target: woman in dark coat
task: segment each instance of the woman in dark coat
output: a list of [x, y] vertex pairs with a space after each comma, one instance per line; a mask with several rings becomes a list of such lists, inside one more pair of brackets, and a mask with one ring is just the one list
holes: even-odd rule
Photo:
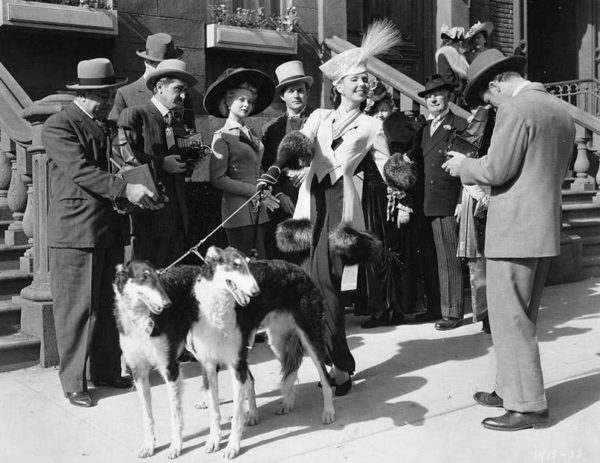
[[[367, 157], [361, 164], [363, 172], [363, 192], [362, 201], [366, 228], [381, 240], [383, 249], [380, 259], [375, 263], [361, 265], [359, 269], [356, 296], [355, 315], [371, 314], [370, 318], [362, 324], [362, 328], [372, 328], [384, 325], [398, 325], [404, 322], [404, 315], [409, 310], [414, 310], [414, 304], [407, 307], [406, 298], [409, 293], [406, 282], [411, 281], [406, 274], [413, 266], [409, 260], [411, 253], [408, 226], [412, 212], [412, 191], [394, 193], [387, 186], [371, 157]], [[395, 106], [390, 94], [381, 91], [382, 84], [378, 84], [371, 93], [371, 105], [367, 107], [366, 113], [383, 121], [383, 128], [389, 142], [391, 153], [410, 154], [416, 139], [417, 128], [407, 116], [395, 110]]]

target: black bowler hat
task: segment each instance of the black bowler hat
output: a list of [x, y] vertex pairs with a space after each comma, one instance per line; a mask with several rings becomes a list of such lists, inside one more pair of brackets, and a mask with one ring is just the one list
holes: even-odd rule
[[221, 103], [227, 91], [231, 89], [236, 88], [242, 83], [247, 82], [257, 88], [257, 98], [255, 102], [250, 116], [260, 113], [270, 105], [275, 95], [275, 84], [268, 75], [256, 69], [238, 68], [227, 68], [209, 87], [206, 92], [204, 99], [204, 106], [206, 111], [212, 115], [221, 118], [225, 118], [229, 115], [223, 112]]
[[427, 77], [425, 83], [425, 89], [417, 93], [419, 97], [424, 97], [428, 94], [441, 89], [445, 89], [451, 91], [455, 89], [456, 85], [452, 83], [447, 81], [439, 74], [434, 74]]

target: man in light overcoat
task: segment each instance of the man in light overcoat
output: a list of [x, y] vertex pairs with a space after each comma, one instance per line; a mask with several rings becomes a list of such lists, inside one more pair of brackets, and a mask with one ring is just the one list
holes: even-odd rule
[[472, 63], [469, 72], [469, 82], [465, 90], [466, 102], [473, 106], [489, 103], [497, 108], [496, 124], [487, 156], [477, 159], [467, 158], [457, 153], [443, 166], [453, 175], [459, 176], [464, 184], [490, 185], [491, 189], [486, 230], [485, 256], [488, 282], [487, 295], [490, 322], [497, 363], [495, 390], [491, 393], [477, 392], [473, 398], [482, 405], [505, 408], [506, 412], [503, 416], [486, 418], [482, 423], [487, 429], [511, 431], [548, 425], [549, 416], [536, 333], [536, 322], [540, 300], [551, 258], [560, 254], [561, 188], [573, 149], [575, 132], [573, 122], [560, 101], [546, 92], [542, 84], [529, 82], [521, 74], [525, 61], [521, 56], [505, 57], [500, 51], [493, 49], [482, 53]]

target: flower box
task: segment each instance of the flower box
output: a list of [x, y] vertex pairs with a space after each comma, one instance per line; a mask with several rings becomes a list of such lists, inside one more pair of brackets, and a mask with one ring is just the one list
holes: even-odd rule
[[206, 48], [226, 49], [267, 54], [271, 54], [292, 55], [297, 53], [297, 34], [292, 32], [286, 32], [267, 29], [249, 28], [219, 24], [208, 24], [206, 27]]
[[118, 19], [116, 10], [100, 9], [39, 2], [31, 2], [19, 0], [0, 0], [0, 25], [43, 29], [57, 31], [69, 31], [87, 34], [107, 36], [118, 36]]

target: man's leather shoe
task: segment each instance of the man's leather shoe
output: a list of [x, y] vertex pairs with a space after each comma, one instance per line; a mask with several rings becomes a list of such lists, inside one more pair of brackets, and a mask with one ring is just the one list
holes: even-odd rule
[[133, 382], [131, 378], [127, 377], [119, 377], [109, 380], [95, 380], [94, 385], [98, 387], [101, 386], [106, 386], [119, 389], [128, 389], [133, 386]]
[[438, 330], [448, 330], [453, 329], [457, 327], [462, 324], [462, 319], [450, 317], [442, 317], [442, 319], [438, 321], [435, 325], [435, 329]]
[[404, 323], [404, 316], [402, 313], [394, 312], [390, 318], [389, 323], [390, 326], [398, 326]]
[[539, 412], [527, 412], [523, 413], [511, 411], [507, 411], [504, 415], [497, 417], [491, 417], [487, 418], [482, 421], [483, 426], [488, 429], [502, 431], [514, 431], [531, 428], [540, 428], [548, 426], [549, 422], [549, 410], [547, 409]]
[[82, 392], [69, 392], [65, 393], [65, 396], [69, 401], [72, 405], [80, 407], [91, 407], [94, 405], [90, 395], [86, 390]]
[[473, 396], [474, 400], [481, 405], [489, 407], [503, 407], [503, 399], [499, 396], [498, 396], [494, 390], [492, 393], [482, 392], [476, 392]]

